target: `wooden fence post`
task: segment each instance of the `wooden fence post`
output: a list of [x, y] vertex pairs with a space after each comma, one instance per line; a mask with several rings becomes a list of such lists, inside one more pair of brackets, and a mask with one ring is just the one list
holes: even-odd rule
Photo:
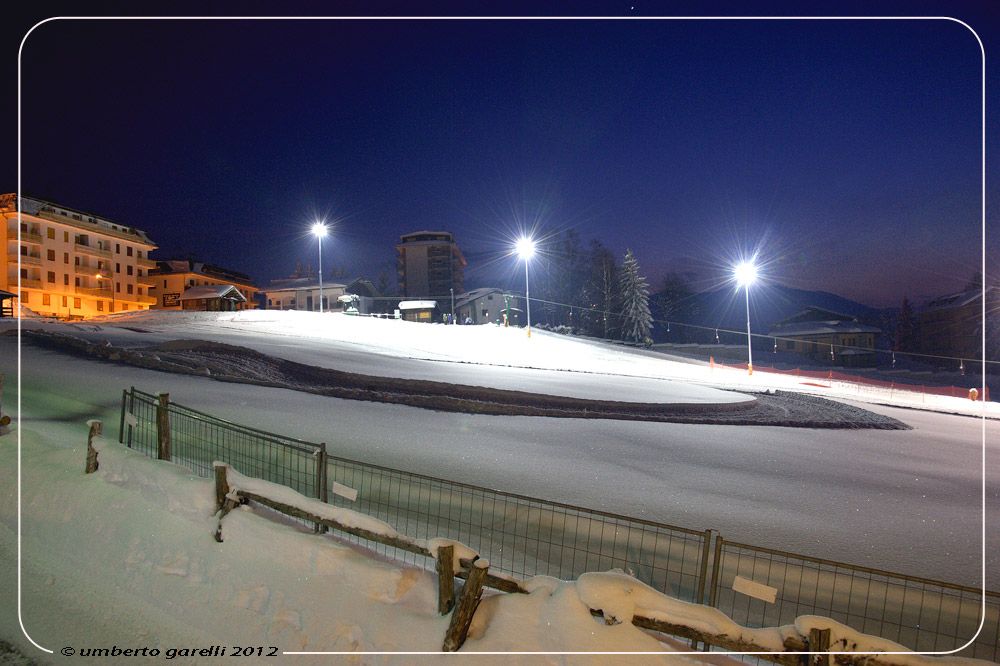
[[90, 423], [87, 444], [85, 471], [86, 475], [96, 472], [99, 466], [98, 459], [98, 454], [96, 450], [93, 446], [93, 437], [102, 435], [102, 422], [98, 420], [92, 420]]
[[[328, 485], [327, 476], [328, 456], [325, 442], [320, 444], [320, 448], [316, 452], [314, 456], [316, 467], [316, 477], [315, 481], [317, 498], [324, 503], [328, 503]], [[321, 534], [329, 532], [326, 526], [317, 523], [314, 527], [314, 531]]]
[[818, 666], [830, 666], [830, 654], [818, 654], [820, 653], [828, 653], [830, 644], [830, 629], [825, 629], [811, 628], [809, 635], [809, 651], [815, 654], [815, 659], [814, 663]]
[[230, 491], [227, 479], [227, 465], [219, 465], [214, 468], [216, 505], [217, 511], [222, 510], [225, 504], [226, 498]]
[[157, 459], [171, 461], [171, 438], [168, 409], [169, 407], [169, 393], [162, 392], [158, 394], [158, 401], [156, 410], [157, 428]]
[[482, 594], [483, 585], [489, 566], [489, 560], [479, 559], [474, 562], [459, 597], [458, 603], [452, 615], [443, 646], [443, 651], [454, 652], [459, 650], [466, 640], [470, 625]]
[[439, 580], [439, 597], [438, 612], [442, 615], [446, 614], [451, 610], [454, 605], [454, 545], [447, 545], [438, 547], [437, 556], [437, 564], [436, 568]]

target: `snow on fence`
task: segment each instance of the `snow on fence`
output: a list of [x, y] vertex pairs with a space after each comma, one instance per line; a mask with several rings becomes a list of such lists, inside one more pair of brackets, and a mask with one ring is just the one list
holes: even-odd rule
[[[707, 602], [747, 626], [775, 626], [806, 613], [826, 615], [861, 632], [877, 634], [913, 649], [941, 651], [959, 648], [975, 633], [983, 600], [978, 589], [727, 541], [712, 530], [698, 531], [459, 483], [327, 455], [326, 446], [234, 424], [132, 388], [123, 392], [119, 441], [154, 458], [163, 457], [166, 442], [169, 458], [204, 477], [214, 477], [213, 461], [223, 461], [252, 477], [283, 485], [306, 497], [364, 514], [415, 540], [441, 538], [463, 543], [489, 562], [494, 573], [525, 578], [542, 574], [570, 581], [588, 572], [620, 568], [656, 591], [696, 604]], [[961, 655], [998, 661], [1000, 656], [1000, 594], [987, 592], [985, 629]], [[350, 539], [389, 557], [430, 569], [441, 566], [432, 555], [347, 532]], [[321, 520], [298, 517], [318, 530], [327, 527]], [[774, 589], [773, 602], [758, 598], [766, 588]]]

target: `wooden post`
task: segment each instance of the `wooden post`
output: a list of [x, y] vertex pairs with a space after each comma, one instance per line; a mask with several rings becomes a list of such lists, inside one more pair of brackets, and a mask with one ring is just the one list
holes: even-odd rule
[[98, 420], [92, 420], [90, 424], [87, 443], [87, 448], [85, 470], [86, 475], [96, 472], [99, 467], [97, 451], [93, 447], [93, 437], [102, 435], [102, 422]]
[[439, 580], [439, 597], [438, 612], [442, 615], [446, 614], [451, 610], [454, 605], [454, 545], [446, 545], [438, 548], [437, 557], [437, 564], [436, 568]]
[[467, 579], [461, 591], [457, 606], [453, 612], [443, 645], [443, 651], [454, 652], [459, 650], [466, 640], [470, 625], [482, 594], [483, 583], [489, 566], [488, 560], [479, 559], [473, 562]]
[[157, 459], [171, 461], [171, 438], [168, 409], [169, 407], [169, 394], [165, 392], [158, 393], [158, 401], [156, 413], [157, 425]]
[[809, 651], [815, 655], [815, 659], [814, 663], [818, 666], [830, 666], [830, 655], [828, 654], [830, 643], [830, 629], [823, 629], [811, 628], [809, 636]]
[[[328, 456], [325, 442], [320, 444], [320, 448], [316, 452], [314, 458], [316, 469], [316, 481], [315, 479], [317, 498], [327, 504], [328, 500], [327, 476]], [[315, 533], [328, 533], [328, 528], [324, 525], [317, 523], [314, 527]]]
[[219, 465], [214, 468], [215, 478], [215, 490], [217, 511], [222, 510], [226, 501], [226, 497], [230, 491], [227, 479], [227, 466], [223, 465]]

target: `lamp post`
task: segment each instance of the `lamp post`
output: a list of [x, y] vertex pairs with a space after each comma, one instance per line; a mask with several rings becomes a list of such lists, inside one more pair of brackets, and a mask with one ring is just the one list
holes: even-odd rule
[[327, 225], [321, 222], [315, 222], [311, 229], [312, 233], [317, 237], [318, 245], [318, 266], [319, 288], [319, 309], [320, 313], [324, 313], [323, 302], [322, 261], [322, 240], [327, 233]]
[[94, 276], [98, 281], [103, 280], [108, 280], [108, 284], [109, 290], [111, 294], [111, 312], [114, 313], [116, 306], [115, 300], [114, 287], [112, 279], [103, 275], [102, 273], [98, 272]]
[[748, 374], [752, 376], [752, 344], [750, 326], [749, 291], [749, 286], [756, 280], [757, 274], [756, 266], [750, 262], [743, 262], [734, 267], [734, 275], [737, 283], [745, 288], [746, 300], [747, 326], [748, 354]]
[[530, 338], [531, 332], [530, 307], [530, 297], [528, 279], [528, 262], [535, 252], [535, 243], [533, 239], [527, 237], [523, 237], [517, 241], [516, 247], [516, 251], [521, 258], [525, 261], [525, 297], [526, 313], [527, 337]]

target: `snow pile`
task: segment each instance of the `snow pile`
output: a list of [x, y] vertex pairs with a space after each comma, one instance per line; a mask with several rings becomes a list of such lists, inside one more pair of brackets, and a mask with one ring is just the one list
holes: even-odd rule
[[[249, 506], [236, 508], [225, 519], [225, 543], [214, 542], [214, 487], [212, 481], [201, 479], [172, 464], [149, 459], [114, 443], [95, 438], [101, 467], [94, 475], [83, 475], [85, 437], [81, 426], [57, 425], [45, 432], [23, 431], [24, 621], [33, 640], [50, 649], [87, 646], [207, 647], [216, 644], [275, 645], [283, 651], [439, 651], [450, 617], [437, 615], [437, 579], [433, 573], [384, 561], [329, 535], [315, 535], [307, 528], [266, 519]], [[608, 627], [592, 618], [571, 584], [544, 582], [529, 595], [491, 594], [484, 599], [464, 651], [610, 650], [679, 650], [632, 627]], [[0, 588], [13, 592], [16, 553], [15, 448], [6, 437], [0, 446], [0, 485], [5, 501], [0, 506]], [[13, 598], [0, 609], [0, 634], [28, 656], [40, 655], [18, 631]], [[269, 493], [278, 489], [237, 475], [235, 485]], [[298, 657], [306, 663], [328, 663], [329, 657]], [[456, 558], [475, 555], [458, 543]], [[435, 549], [450, 542], [435, 539], [427, 544]], [[495, 657], [486, 663], [510, 663], [509, 657]], [[62, 435], [60, 445], [48, 439], [49, 433]], [[282, 490], [275, 499], [291, 499]]]

